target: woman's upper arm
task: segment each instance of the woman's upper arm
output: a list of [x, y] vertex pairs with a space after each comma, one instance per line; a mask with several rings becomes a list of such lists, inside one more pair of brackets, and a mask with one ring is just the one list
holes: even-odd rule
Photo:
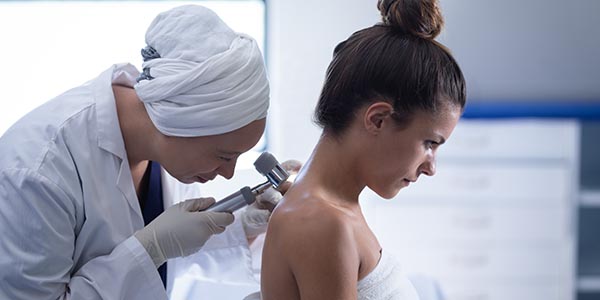
[[296, 280], [301, 299], [305, 300], [318, 299], [356, 299], [359, 263], [360, 263], [356, 245], [351, 227], [344, 221], [343, 217], [331, 214], [314, 218], [309, 222], [296, 224], [291, 231], [284, 248], [292, 272]]

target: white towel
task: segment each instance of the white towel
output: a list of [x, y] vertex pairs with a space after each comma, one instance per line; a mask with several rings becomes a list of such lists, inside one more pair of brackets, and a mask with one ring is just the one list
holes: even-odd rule
[[[391, 256], [383, 251], [380, 260], [375, 268], [366, 276], [357, 282], [357, 300], [420, 300], [419, 296], [413, 285], [402, 270], [399, 263]], [[245, 297], [244, 300], [260, 300], [261, 296], [260, 292], [256, 292]]]
[[420, 300], [414, 287], [403, 272], [399, 263], [391, 256], [384, 251], [381, 256], [380, 260], [374, 270], [358, 282], [357, 286], [358, 294], [357, 300]]
[[269, 88], [263, 58], [255, 40], [247, 35], [233, 32], [211, 9], [196, 5], [184, 5], [159, 14], [151, 24], [146, 34], [146, 41], [161, 57], [145, 61], [141, 67], [148, 70], [152, 79], [142, 80], [134, 86], [139, 97], [144, 103], [150, 117], [157, 129], [165, 135], [187, 137], [221, 134], [238, 129], [256, 120], [266, 117], [269, 104]]

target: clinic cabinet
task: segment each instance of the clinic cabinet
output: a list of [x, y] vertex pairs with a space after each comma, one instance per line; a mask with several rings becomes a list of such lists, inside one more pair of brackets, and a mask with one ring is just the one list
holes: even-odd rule
[[577, 300], [595, 300], [600, 299], [600, 171], [600, 121], [586, 121], [581, 124], [582, 133], [581, 135], [580, 200], [578, 219], [577, 274], [577, 285], [578, 295]]

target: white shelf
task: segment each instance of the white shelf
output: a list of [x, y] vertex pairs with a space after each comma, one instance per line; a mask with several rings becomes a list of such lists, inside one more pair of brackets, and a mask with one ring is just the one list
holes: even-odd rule
[[600, 208], [600, 190], [582, 190], [580, 194], [580, 205], [584, 207], [595, 207]]
[[596, 276], [580, 276], [577, 280], [577, 288], [579, 292], [600, 292], [600, 275]]

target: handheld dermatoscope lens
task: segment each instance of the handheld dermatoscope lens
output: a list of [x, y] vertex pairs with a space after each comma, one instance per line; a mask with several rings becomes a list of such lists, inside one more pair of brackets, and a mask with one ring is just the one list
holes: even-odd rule
[[256, 197], [261, 194], [267, 189], [272, 186], [277, 188], [289, 178], [289, 174], [279, 163], [273, 155], [268, 152], [263, 152], [254, 163], [256, 170], [261, 174], [267, 178], [267, 181], [252, 188], [247, 186], [217, 202], [205, 210], [206, 211], [228, 212], [232, 213], [237, 210], [256, 201]]

